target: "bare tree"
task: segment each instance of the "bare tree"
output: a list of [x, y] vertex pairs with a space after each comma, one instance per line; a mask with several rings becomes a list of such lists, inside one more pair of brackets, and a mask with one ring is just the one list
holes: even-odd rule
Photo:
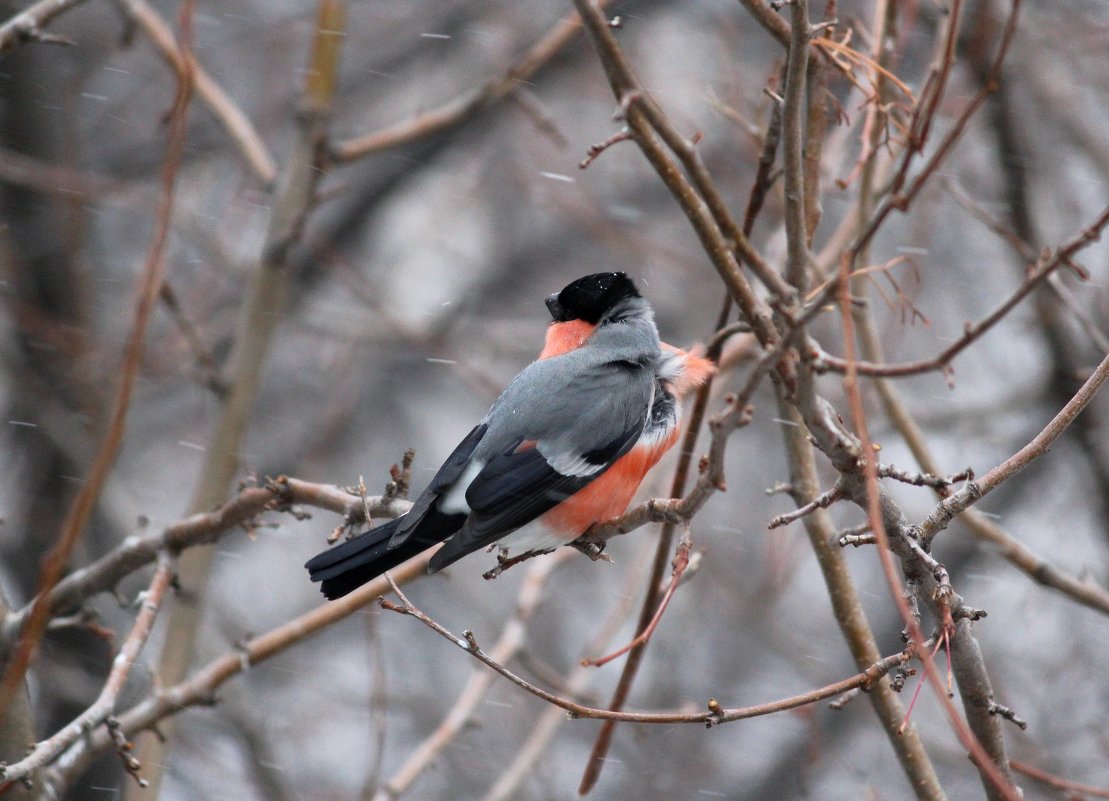
[[[1109, 450], [1101, 385], [1109, 374], [1109, 268], [1100, 236], [1109, 222], [1105, 13], [1098, 3], [942, 2], [668, 4], [579, 1], [558, 11], [543, 3], [350, 4], [320, 0], [310, 12], [260, 3], [40, 2], [4, 11], [0, 260], [5, 297], [0, 581], [0, 797], [84, 798], [99, 790], [149, 797], [549, 798], [603, 787], [611, 797], [846, 798], [1107, 797]], [[300, 566], [316, 549], [408, 509], [408, 498], [542, 341], [542, 297], [580, 275], [611, 267], [637, 275], [668, 341], [701, 343], [720, 369], [685, 411], [683, 440], [627, 514], [584, 531], [582, 542], [608, 540], [612, 566], [566, 551], [507, 571], [476, 555], [429, 579], [426, 553], [336, 602], [320, 602]]]

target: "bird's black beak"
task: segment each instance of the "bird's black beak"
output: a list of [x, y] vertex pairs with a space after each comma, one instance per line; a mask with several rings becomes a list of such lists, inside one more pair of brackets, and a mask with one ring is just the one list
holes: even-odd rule
[[565, 322], [565, 314], [562, 306], [559, 301], [559, 294], [555, 293], [545, 298], [545, 304], [554, 321], [557, 322]]

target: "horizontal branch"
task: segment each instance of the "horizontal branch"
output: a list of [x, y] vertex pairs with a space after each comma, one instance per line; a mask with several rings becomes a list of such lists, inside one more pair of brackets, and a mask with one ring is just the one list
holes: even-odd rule
[[[287, 511], [293, 503], [325, 509], [341, 514], [351, 521], [364, 520], [364, 507], [375, 516], [394, 517], [406, 511], [410, 504], [399, 499], [367, 498], [365, 507], [360, 497], [334, 485], [317, 484], [280, 476], [264, 486], [244, 488], [228, 502], [211, 512], [193, 515], [170, 525], [157, 534], [145, 537], [131, 536], [110, 552], [96, 561], [67, 575], [50, 592], [48, 599], [50, 616], [71, 608], [97, 593], [112, 591], [123, 578], [156, 560], [160, 552], [178, 553], [190, 547], [214, 542], [230, 529], [246, 524], [264, 511]], [[0, 641], [13, 642], [29, 617], [32, 603], [7, 616], [0, 630]]]

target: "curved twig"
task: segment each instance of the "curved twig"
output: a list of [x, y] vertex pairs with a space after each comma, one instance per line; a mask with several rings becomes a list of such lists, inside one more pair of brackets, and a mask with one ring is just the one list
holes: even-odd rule
[[412, 604], [387, 573], [394, 592], [400, 601], [399, 605], [382, 598], [378, 601], [384, 609], [413, 617], [517, 686], [534, 695], [565, 710], [574, 718], [582, 718], [658, 724], [693, 723], [710, 727], [724, 723], [771, 714], [811, 704], [855, 688], [867, 688], [887, 674], [891, 669], [909, 662], [916, 650], [912, 647], [884, 658], [867, 669], [848, 678], [803, 694], [749, 707], [725, 708], [714, 699], [708, 701], [706, 711], [698, 713], [676, 712], [624, 712], [586, 706], [538, 687], [497, 662], [481, 648], [472, 632], [467, 631], [460, 637], [452, 633]]

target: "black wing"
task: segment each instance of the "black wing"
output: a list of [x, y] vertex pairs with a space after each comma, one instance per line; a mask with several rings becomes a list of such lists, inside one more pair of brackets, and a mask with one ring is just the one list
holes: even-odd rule
[[430, 570], [437, 570], [476, 550], [480, 549], [538, 517], [589, 484], [632, 448], [641, 435], [646, 419], [645, 414], [635, 424], [611, 441], [581, 456], [582, 462], [600, 468], [587, 475], [567, 475], [556, 469], [538, 447], [518, 450], [519, 442], [491, 459], [471, 483], [466, 493], [466, 500], [471, 510], [465, 525], [431, 560]]
[[411, 510], [402, 519], [401, 523], [389, 541], [389, 547], [394, 548], [405, 542], [424, 519], [434, 503], [442, 492], [453, 484], [463, 473], [473, 451], [487, 431], [488, 426], [483, 423], [475, 427], [459, 444], [443, 464], [425, 490], [417, 499]]

